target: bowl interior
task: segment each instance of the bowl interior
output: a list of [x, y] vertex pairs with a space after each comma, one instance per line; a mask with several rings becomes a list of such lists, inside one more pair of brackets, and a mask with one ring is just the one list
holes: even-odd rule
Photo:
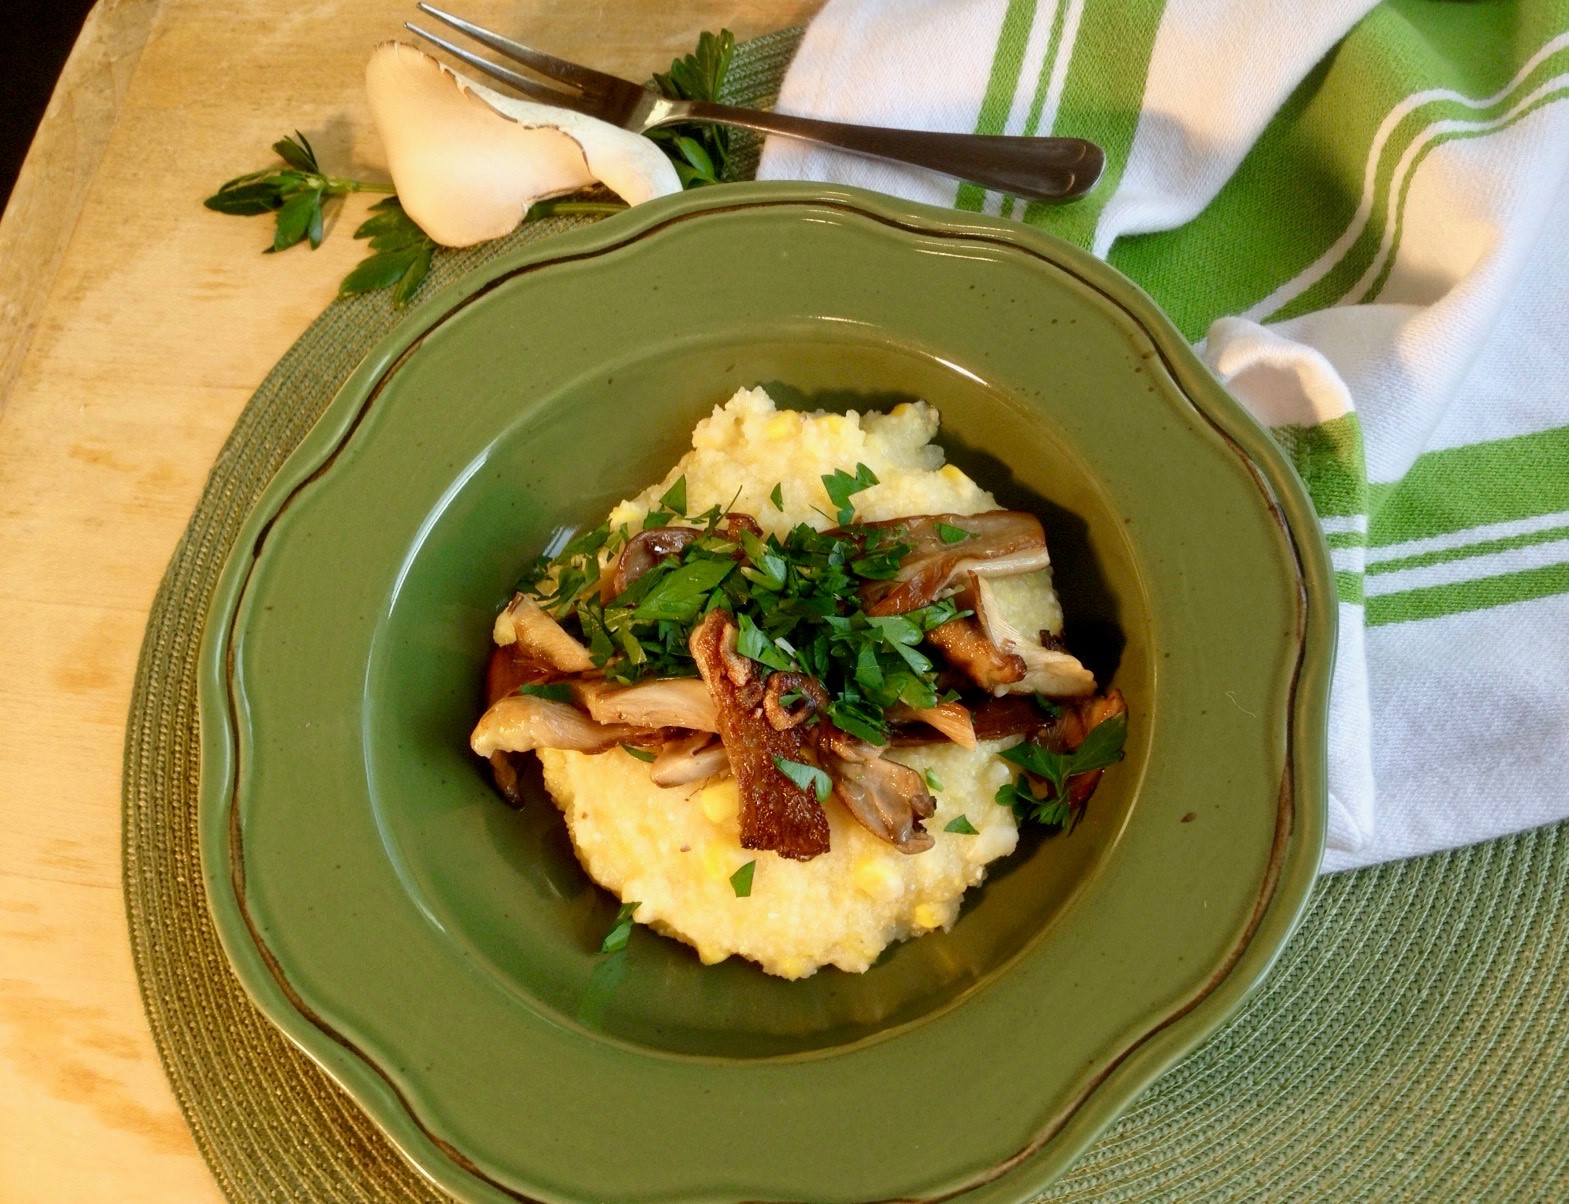
[[[692, 426], [739, 387], [762, 384], [780, 405], [809, 410], [883, 409], [919, 397], [939, 407], [945, 453], [1007, 506], [1032, 510], [1044, 520], [1071, 645], [1105, 683], [1121, 687], [1134, 714], [1146, 714], [1153, 694], [1149, 604], [1123, 515], [1043, 412], [986, 380], [983, 365], [964, 364], [844, 322], [805, 319], [667, 340], [576, 379], [549, 396], [516, 398], [516, 416], [469, 465], [453, 465], [455, 482], [426, 514], [404, 557], [389, 607], [377, 627], [363, 693], [363, 738], [372, 808], [387, 855], [427, 920], [467, 946], [479, 970], [534, 1011], [609, 1039], [665, 1054], [737, 1059], [806, 1055], [874, 1039], [950, 1006], [997, 974], [1044, 930], [1107, 860], [1131, 813], [1147, 744], [1136, 724], [1127, 764], [1106, 779], [1072, 834], [1030, 835], [968, 897], [955, 929], [896, 945], [862, 976], [828, 969], [796, 983], [773, 978], [739, 958], [705, 968], [688, 947], [638, 927], [627, 956], [597, 956], [618, 903], [578, 866], [562, 819], [534, 775], [523, 810], [506, 807], [466, 744], [478, 713], [492, 620], [525, 563], [563, 526], [582, 529], [663, 474], [688, 447]], [[504, 394], [510, 385], [500, 377], [479, 386]], [[465, 397], [480, 411], [506, 400]]]

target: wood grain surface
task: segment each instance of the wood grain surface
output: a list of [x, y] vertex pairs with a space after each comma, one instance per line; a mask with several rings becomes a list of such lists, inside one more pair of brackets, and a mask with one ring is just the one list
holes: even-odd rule
[[[252, 0], [242, 5], [183, 0], [101, 0], [73, 52], [0, 226], [0, 803], [0, 1202], [217, 1200], [218, 1195], [179, 1114], [147, 1032], [130, 958], [120, 883], [120, 771], [125, 718], [142, 631], [156, 586], [227, 431], [264, 374], [326, 303], [364, 248], [347, 237], [369, 200], [352, 201], [321, 249], [264, 256], [266, 221], [213, 215], [198, 203], [223, 180], [266, 163], [271, 141], [299, 127], [331, 171], [379, 173], [380, 150], [363, 103], [361, 72], [368, 51], [413, 15], [412, 0]], [[807, 20], [821, 0], [464, 0], [464, 14], [538, 45], [639, 79], [691, 46], [701, 29], [729, 26], [740, 39]]]

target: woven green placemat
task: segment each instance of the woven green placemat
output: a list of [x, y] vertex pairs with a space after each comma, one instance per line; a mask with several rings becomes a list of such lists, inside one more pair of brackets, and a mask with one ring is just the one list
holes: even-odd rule
[[[1155, 1085], [1044, 1198], [1051, 1200], [1546, 1200], [1569, 1195], [1569, 827], [1563, 824], [1477, 847], [1324, 880], [1272, 976], [1233, 1023]], [[198, 863], [196, 659], [208, 598], [245, 514], [360, 358], [399, 319], [383, 293], [331, 305], [276, 366], [236, 422], [153, 604], [134, 687], [125, 754], [124, 884], [134, 956], [152, 1032], [181, 1108], [221, 1188], [232, 1201], [441, 1201], [349, 1099], [254, 1009], [228, 967], [206, 909]], [[730, 88], [738, 103], [769, 104], [800, 35], [789, 30], [739, 47]], [[440, 257], [434, 287], [513, 247], [587, 220], [552, 217], [486, 247]], [[755, 147], [740, 153], [743, 173], [755, 163]]]

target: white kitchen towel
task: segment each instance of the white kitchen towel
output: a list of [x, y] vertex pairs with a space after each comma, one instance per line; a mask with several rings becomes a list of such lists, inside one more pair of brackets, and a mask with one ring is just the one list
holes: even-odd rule
[[1331, 704], [1331, 821], [1325, 871], [1354, 867], [1473, 842], [1569, 817], [1569, 103], [1569, 0], [1294, 0], [830, 0], [810, 27], [779, 98], [785, 112], [917, 129], [1089, 136], [1107, 149], [1108, 171], [1093, 195], [1066, 207], [1019, 201], [941, 177], [773, 138], [766, 147], [759, 177], [841, 182], [1038, 225], [1107, 259], [1150, 291], [1221, 378], [1289, 452], [1312, 495], [1335, 560], [1341, 631]]

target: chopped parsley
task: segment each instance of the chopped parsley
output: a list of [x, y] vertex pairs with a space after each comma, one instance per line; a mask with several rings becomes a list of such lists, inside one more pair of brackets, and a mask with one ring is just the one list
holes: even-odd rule
[[741, 866], [729, 879], [736, 897], [741, 898], [750, 897], [756, 863], [755, 859]]
[[653, 763], [656, 759], [656, 754], [650, 750], [637, 748], [622, 742], [619, 746], [630, 756], [639, 761], [646, 763]]
[[[738, 629], [738, 651], [769, 671], [793, 671], [812, 676], [828, 693], [827, 717], [849, 734], [882, 746], [888, 739], [887, 710], [897, 704], [927, 708], [941, 701], [936, 668], [920, 646], [927, 632], [962, 613], [949, 599], [898, 616], [866, 615], [860, 591], [869, 583], [893, 580], [913, 548], [899, 527], [858, 526], [822, 533], [803, 523], [782, 535], [761, 536], [744, 524], [725, 522], [726, 508], [715, 507], [680, 522], [700, 533], [677, 554], [659, 561], [608, 602], [601, 599], [601, 576], [633, 535], [626, 525], [603, 525], [575, 536], [552, 557], [541, 557], [527, 569], [518, 587], [560, 622], [576, 625], [594, 663], [610, 682], [630, 683], [654, 677], [692, 677], [697, 672], [687, 644], [693, 627], [711, 610], [722, 607], [734, 616]], [[853, 518], [852, 496], [878, 482], [871, 470], [859, 463], [853, 473], [839, 470], [822, 478], [842, 522]], [[686, 479], [682, 476], [666, 490], [642, 527], [670, 524], [688, 504]], [[782, 486], [770, 496], [782, 506]]]
[[686, 479], [683, 473], [672, 485], [659, 500], [660, 506], [678, 515], [685, 516], [687, 504]]
[[924, 780], [928, 789], [934, 793], [939, 793], [943, 791], [943, 787], [939, 779], [929, 767], [923, 773]]
[[974, 537], [974, 533], [943, 522], [936, 522], [935, 527], [936, 532], [943, 544], [954, 544]]
[[783, 512], [782, 483], [776, 483], [769, 496], [774, 509]]
[[555, 702], [570, 703], [573, 698], [571, 687], [563, 683], [549, 683], [545, 684], [527, 683], [517, 687], [516, 693], [540, 698]]
[[824, 475], [821, 479], [830, 500], [837, 510], [837, 521], [842, 525], [850, 523], [854, 517], [854, 507], [850, 500], [853, 495], [879, 483], [878, 479], [869, 467], [862, 463], [857, 463], [855, 475], [849, 474], [838, 468], [832, 474]]
[[832, 781], [827, 773], [820, 768], [775, 755], [773, 759], [777, 769], [800, 788], [813, 790], [819, 802], [826, 801], [832, 788]]
[[601, 953], [614, 953], [626, 948], [633, 926], [633, 915], [641, 904], [637, 901], [629, 901], [622, 904], [618, 910], [612, 927], [603, 940], [600, 947]]
[[944, 831], [963, 835], [977, 835], [978, 831], [972, 824], [965, 815], [961, 814], [953, 819], [945, 826]]
[[999, 754], [1007, 761], [1046, 781], [1052, 792], [1044, 799], [1036, 796], [1026, 783], [1015, 781], [1000, 788], [995, 797], [999, 804], [1011, 806], [1021, 819], [1031, 819], [1049, 826], [1065, 827], [1071, 815], [1068, 799], [1068, 780], [1075, 775], [1109, 767], [1122, 759], [1127, 732], [1127, 716], [1120, 712], [1092, 728], [1078, 748], [1070, 753], [1055, 753], [1027, 740]]

